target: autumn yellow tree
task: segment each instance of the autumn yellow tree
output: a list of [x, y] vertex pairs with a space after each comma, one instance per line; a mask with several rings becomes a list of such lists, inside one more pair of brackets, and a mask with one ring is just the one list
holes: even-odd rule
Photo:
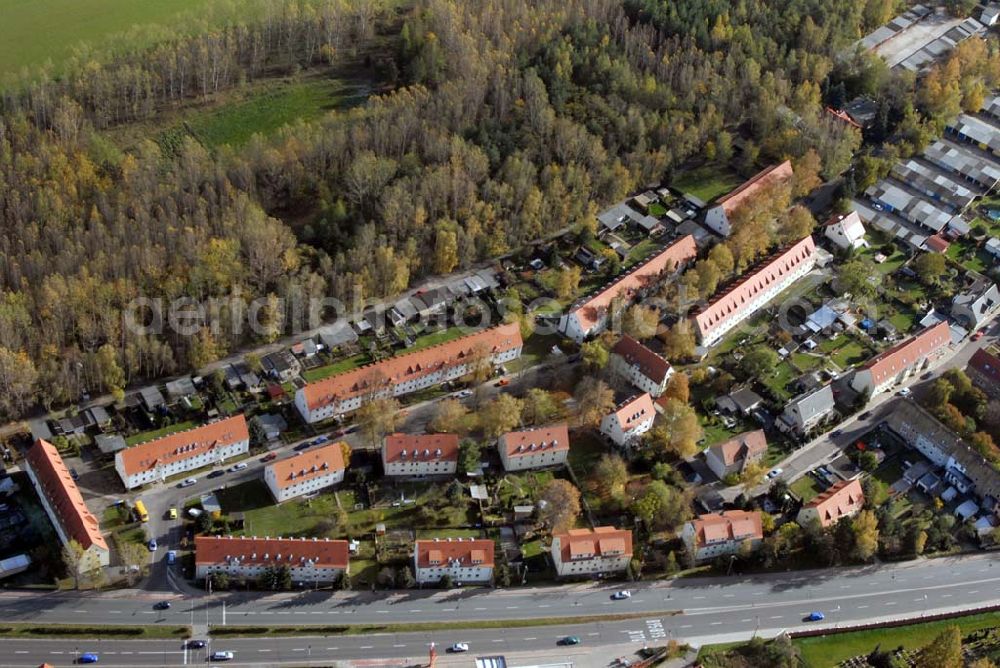
[[541, 490], [538, 500], [538, 515], [541, 522], [550, 528], [553, 533], [559, 533], [572, 528], [581, 511], [580, 498], [580, 492], [570, 481], [562, 479], [553, 479]]

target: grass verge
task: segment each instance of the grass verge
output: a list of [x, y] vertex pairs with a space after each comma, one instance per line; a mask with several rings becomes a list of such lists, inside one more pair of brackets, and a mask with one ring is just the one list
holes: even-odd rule
[[24, 623], [2, 623], [0, 627], [0, 637], [10, 637], [91, 638], [142, 639], [162, 639], [187, 638], [191, 636], [191, 629], [186, 626], [158, 626], [146, 625], [124, 626], [71, 624], [53, 625], [49, 624], [43, 625]]
[[587, 616], [500, 620], [466, 621], [450, 621], [415, 623], [373, 624], [272, 626], [210, 626], [210, 635], [217, 637], [255, 637], [264, 636], [331, 635], [363, 635], [381, 633], [399, 633], [435, 631], [457, 629], [496, 629], [553, 626], [619, 621], [665, 615], [669, 616], [681, 614], [680, 611], [667, 611]]

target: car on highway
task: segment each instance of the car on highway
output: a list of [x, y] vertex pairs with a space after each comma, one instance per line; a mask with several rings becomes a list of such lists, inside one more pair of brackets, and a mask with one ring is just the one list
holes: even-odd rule
[[469, 645], [466, 643], [456, 643], [448, 648], [448, 651], [454, 653], [461, 653], [469, 651]]
[[264, 463], [272, 461], [278, 457], [278, 454], [274, 452], [270, 452], [260, 460], [263, 464]]
[[167, 552], [167, 565], [174, 565], [176, 561], [176, 551], [172, 550]]
[[178, 512], [176, 507], [171, 507], [168, 511], [168, 518], [172, 520], [176, 520], [178, 517]]
[[567, 636], [560, 639], [557, 644], [562, 645], [578, 645], [581, 641], [579, 637], [575, 636]]
[[473, 391], [468, 389], [464, 389], [454, 394], [456, 398], [465, 398], [469, 397], [473, 395]]
[[197, 483], [197, 478], [187, 478], [180, 482], [178, 485], [179, 488], [184, 488], [192, 486]]
[[153, 605], [153, 610], [165, 610], [170, 609], [171, 605], [170, 601], [160, 601]]
[[209, 479], [212, 479], [220, 477], [226, 474], [224, 470], [213, 470], [205, 476]]
[[234, 659], [234, 653], [231, 651], [216, 651], [211, 654], [210, 659], [212, 661], [229, 661]]
[[150, 552], [152, 552], [156, 551], [158, 547], [156, 539], [152, 539], [148, 542], [147, 546]]
[[772, 479], [776, 478], [783, 473], [783, 469], [780, 467], [776, 467], [767, 473], [767, 478]]
[[625, 600], [631, 598], [631, 592], [627, 590], [622, 590], [616, 592], [609, 597], [613, 600]]
[[99, 663], [99, 655], [95, 653], [87, 652], [79, 655], [77, 659], [76, 658], [76, 663], [81, 664], [94, 664]]
[[821, 621], [825, 619], [825, 615], [819, 611], [812, 612], [806, 617], [806, 621], [814, 622], [817, 621]]
[[188, 641], [186, 645], [188, 649], [201, 649], [207, 647], [207, 642], [204, 640], [197, 639], [193, 639]]
[[229, 472], [237, 472], [248, 468], [248, 464], [245, 462], [240, 462], [230, 467]]

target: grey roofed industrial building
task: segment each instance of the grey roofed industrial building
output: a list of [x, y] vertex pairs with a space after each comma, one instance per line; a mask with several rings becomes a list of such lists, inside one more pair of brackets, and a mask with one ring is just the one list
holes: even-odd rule
[[844, 111], [857, 123], [866, 128], [874, 119], [878, 110], [878, 105], [876, 101], [867, 97], [860, 96], [851, 101], [844, 107]]
[[954, 26], [937, 38], [927, 43], [912, 53], [904, 60], [900, 62], [895, 66], [914, 72], [918, 72], [938, 59], [945, 54], [954, 49], [956, 45], [974, 35], [981, 33], [985, 28], [980, 22], [970, 16], [959, 24]]
[[418, 306], [413, 303], [409, 298], [404, 298], [396, 302], [390, 310], [389, 315], [397, 325], [410, 321], [416, 318], [419, 311]]
[[874, 209], [870, 201], [854, 199], [851, 203], [853, 209], [857, 212], [864, 222], [868, 223], [899, 240], [907, 243], [916, 249], [922, 249], [928, 235], [917, 231], [917, 226], [893, 214]]
[[95, 437], [95, 442], [102, 454], [112, 454], [126, 448], [126, 441], [121, 435], [115, 434], [100, 434]]
[[247, 389], [252, 390], [259, 387], [262, 383], [259, 375], [252, 370], [246, 362], [238, 362], [232, 366], [239, 382], [243, 384]]
[[662, 225], [656, 217], [651, 215], [645, 215], [636, 223], [648, 233], [652, 232], [658, 227]]
[[322, 343], [330, 350], [346, 344], [352, 343], [358, 341], [358, 334], [354, 331], [349, 322], [345, 319], [338, 319], [335, 323], [319, 330], [319, 337]]
[[166, 401], [162, 394], [157, 386], [149, 386], [138, 390], [143, 403], [148, 410], [154, 410], [159, 407], [165, 405]]
[[926, 227], [935, 232], [941, 232], [955, 216], [935, 206], [926, 200], [909, 192], [891, 179], [883, 179], [869, 188], [865, 193], [869, 198], [909, 221]]
[[99, 426], [107, 424], [111, 422], [111, 418], [106, 409], [102, 406], [93, 406], [84, 411], [89, 414], [91, 423]]
[[981, 118], [967, 114], [961, 114], [957, 119], [947, 125], [947, 130], [960, 139], [980, 146], [994, 155], [1000, 154], [1000, 128]]
[[185, 376], [166, 383], [166, 389], [168, 396], [172, 399], [178, 399], [196, 394], [197, 391], [190, 376]]
[[679, 238], [690, 234], [694, 239], [696, 244], [699, 248], [708, 243], [713, 236], [707, 229], [693, 220], [687, 220], [677, 227], [676, 232]]
[[995, 187], [1000, 180], [1000, 165], [983, 155], [979, 155], [972, 149], [958, 145], [944, 139], [939, 139], [926, 150], [924, 154], [926, 159], [946, 170], [961, 175], [966, 179], [972, 181], [985, 190], [989, 190]]
[[52, 432], [46, 419], [34, 419], [29, 421], [29, 426], [32, 437], [35, 440], [41, 439], [42, 440], [51, 441], [53, 437]]
[[983, 113], [987, 114], [993, 118], [1000, 120], [1000, 94], [987, 99], [984, 106]]
[[972, 190], [964, 184], [956, 180], [953, 176], [946, 174], [919, 161], [911, 158], [904, 163], [900, 162], [892, 167], [892, 176], [932, 199], [952, 207], [957, 212], [964, 211], [981, 193]]
[[909, 28], [916, 22], [930, 14], [932, 10], [921, 4], [917, 4], [867, 35], [858, 42], [862, 49], [869, 50], [876, 47]]
[[673, 208], [666, 212], [666, 217], [672, 222], [676, 224], [680, 224], [684, 222], [686, 218], [685, 214], [680, 210], [676, 208]]
[[623, 225], [627, 225], [630, 221], [639, 224], [642, 218], [641, 214], [633, 209], [623, 202], [621, 202], [598, 214], [597, 218], [601, 226], [608, 231], [614, 231]]

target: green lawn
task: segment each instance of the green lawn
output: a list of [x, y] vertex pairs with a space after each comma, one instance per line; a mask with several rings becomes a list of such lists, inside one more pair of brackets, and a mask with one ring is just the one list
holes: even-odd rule
[[197, 23], [177, 20], [181, 14], [197, 11], [199, 19], [211, 15], [210, 6], [223, 4], [212, 0], [159, 0], [155, 2], [132, 0], [0, 0], [0, 75], [18, 72], [23, 67], [42, 64], [49, 61], [58, 66], [69, 57], [80, 43], [99, 44], [108, 43], [111, 36], [137, 27], [144, 27], [147, 37], [128, 41], [142, 43], [154, 41], [156, 33], [166, 38], [168, 30], [175, 34], [186, 25], [194, 27]]
[[553, 346], [559, 346], [562, 351], [567, 352], [567, 340], [556, 334], [540, 334], [534, 333], [525, 340], [521, 356], [507, 365], [508, 370], [512, 372], [534, 366], [546, 360], [551, 353]]
[[634, 265], [647, 256], [656, 248], [660, 245], [657, 241], [647, 238], [635, 244], [629, 251], [623, 266], [628, 267]]
[[898, 627], [797, 639], [793, 641], [802, 653], [803, 664], [811, 668], [831, 668], [849, 658], [870, 653], [877, 645], [884, 649], [893, 649], [901, 645], [909, 650], [923, 647], [948, 626], [959, 625], [964, 635], [980, 630], [996, 628], [1000, 623], [1000, 613], [995, 612], [956, 618], [948, 620]]
[[666, 214], [667, 210], [665, 206], [658, 202], [654, 202], [649, 205], [648, 209], [649, 215], [658, 217], [662, 216]]
[[188, 116], [187, 122], [198, 137], [207, 145], [216, 146], [226, 145], [239, 146], [246, 142], [256, 133], [267, 134], [297, 120], [312, 120], [336, 108], [345, 108], [361, 103], [366, 99], [368, 90], [361, 86], [350, 86], [337, 79], [314, 77], [299, 81], [282, 81], [257, 92], [246, 98], [210, 111]]
[[430, 333], [419, 336], [415, 341], [413, 346], [405, 350], [402, 354], [413, 352], [439, 344], [454, 340], [470, 333], [466, 328], [456, 326], [448, 329], [431, 331]]
[[860, 363], [869, 358], [873, 353], [856, 341], [851, 339], [833, 353], [832, 359], [840, 368], [845, 369]]
[[276, 506], [267, 488], [261, 480], [252, 480], [238, 485], [219, 490], [216, 495], [222, 507], [224, 514], [230, 515], [235, 512], [243, 512], [245, 520], [243, 535], [297, 537], [311, 537], [320, 521], [335, 518], [336, 500], [331, 492], [322, 493], [310, 500], [294, 499]]
[[917, 322], [917, 315], [911, 311], [898, 311], [888, 319], [894, 325], [900, 334], [906, 334], [914, 328]]
[[191, 429], [196, 426], [196, 422], [192, 421], [185, 421], [166, 426], [160, 429], [143, 432], [127, 437], [125, 442], [129, 446], [149, 441], [180, 431]]
[[760, 380], [767, 386], [780, 398], [787, 399], [791, 397], [791, 393], [788, 391], [787, 387], [792, 380], [797, 374], [796, 370], [786, 361], [782, 361], [773, 372]]
[[793, 482], [789, 487], [793, 494], [801, 498], [802, 502], [808, 502], [822, 492], [822, 490], [816, 480], [811, 476], [805, 475]]
[[313, 382], [360, 367], [370, 362], [370, 359], [367, 353], [360, 353], [360, 354], [349, 357], [334, 363], [303, 371], [301, 375], [308, 382]]
[[971, 240], [959, 240], [951, 243], [946, 253], [949, 258], [961, 264], [967, 269], [978, 272], [985, 272], [988, 267], [992, 266], [992, 260], [988, 254], [982, 250]]
[[707, 203], [732, 190], [744, 181], [740, 176], [726, 167], [715, 165], [707, 165], [683, 173], [676, 177], [670, 185], [686, 194], [694, 195]]
[[578, 476], [586, 476], [593, 468], [602, 455], [608, 452], [608, 447], [595, 432], [591, 431], [574, 434], [569, 455], [569, 462]]

